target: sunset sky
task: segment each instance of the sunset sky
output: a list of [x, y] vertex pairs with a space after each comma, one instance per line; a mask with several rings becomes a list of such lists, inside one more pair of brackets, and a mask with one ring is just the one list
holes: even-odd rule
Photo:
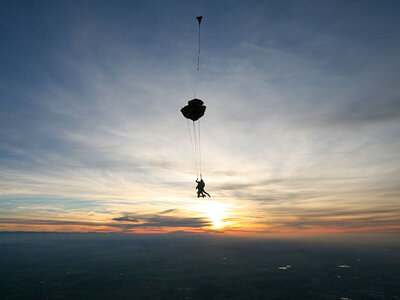
[[[0, 231], [170, 232], [223, 233], [249, 235], [328, 233], [400, 233], [400, 1], [127, 1], [1, 1], [0, 21]], [[197, 95], [208, 107], [202, 122], [203, 175], [211, 198], [196, 199], [195, 174], [186, 121], [179, 111], [194, 95], [198, 15], [203, 15], [202, 32], [201, 67], [197, 82]]]

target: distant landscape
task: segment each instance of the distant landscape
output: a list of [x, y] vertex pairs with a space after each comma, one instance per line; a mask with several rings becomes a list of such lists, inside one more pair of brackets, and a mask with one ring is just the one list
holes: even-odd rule
[[244, 239], [216, 236], [174, 235], [141, 235], [42, 233], [0, 233], [0, 288], [2, 299], [343, 299], [400, 299], [400, 245], [375, 241], [373, 247], [369, 246], [368, 238], [342, 240], [339, 247], [334, 240]]

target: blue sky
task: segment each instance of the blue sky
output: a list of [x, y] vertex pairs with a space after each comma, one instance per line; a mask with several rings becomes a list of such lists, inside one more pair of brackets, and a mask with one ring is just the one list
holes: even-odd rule
[[[399, 3], [394, 1], [181, 1], [4, 1], [1, 9], [0, 61], [0, 230], [49, 230], [37, 225], [38, 221], [56, 230], [70, 230], [77, 221], [76, 230], [112, 230], [116, 228], [169, 230], [187, 228], [208, 231], [212, 222], [215, 229], [236, 232], [253, 231], [259, 233], [298, 231], [398, 231], [400, 211], [400, 141], [400, 91], [399, 84], [400, 44]], [[194, 198], [194, 174], [186, 124], [179, 111], [193, 95], [197, 75], [197, 96], [204, 100], [208, 108], [202, 124], [203, 168], [208, 190], [214, 198], [201, 202]], [[197, 15], [203, 15], [202, 34], [201, 72], [196, 75]]]

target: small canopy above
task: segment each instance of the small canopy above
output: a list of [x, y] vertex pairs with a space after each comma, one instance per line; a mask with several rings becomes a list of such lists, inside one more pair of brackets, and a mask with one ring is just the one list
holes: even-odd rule
[[181, 111], [184, 117], [193, 121], [197, 121], [199, 119], [204, 115], [206, 108], [206, 106], [204, 106], [204, 102], [199, 99], [195, 98], [189, 101], [188, 100], [188, 105], [182, 108]]

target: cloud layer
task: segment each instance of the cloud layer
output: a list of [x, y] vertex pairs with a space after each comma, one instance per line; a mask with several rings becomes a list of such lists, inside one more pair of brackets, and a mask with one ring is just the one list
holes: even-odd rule
[[[4, 33], [1, 37], [0, 74], [0, 212], [4, 231], [19, 223], [24, 230], [30, 225], [45, 225], [61, 231], [64, 225], [129, 229], [138, 228], [204, 228], [230, 218], [231, 230], [277, 231], [325, 228], [343, 230], [393, 230], [398, 227], [400, 187], [397, 180], [400, 176], [400, 84], [399, 79], [400, 54], [398, 3], [357, 3], [301, 1], [281, 3], [218, 3], [204, 1], [196, 7], [191, 1], [152, 4], [123, 1], [118, 5], [104, 1], [93, 4], [47, 3], [41, 1], [22, 5], [5, 2], [0, 20]], [[203, 168], [208, 191], [227, 209], [218, 214], [212, 207], [208, 210], [196, 206], [192, 160], [186, 125], [178, 110], [193, 96], [196, 84], [198, 96], [206, 102], [207, 112], [202, 123]], [[197, 31], [194, 17], [203, 13], [201, 72], [195, 73]], [[158, 213], [170, 209], [173, 215]]]

